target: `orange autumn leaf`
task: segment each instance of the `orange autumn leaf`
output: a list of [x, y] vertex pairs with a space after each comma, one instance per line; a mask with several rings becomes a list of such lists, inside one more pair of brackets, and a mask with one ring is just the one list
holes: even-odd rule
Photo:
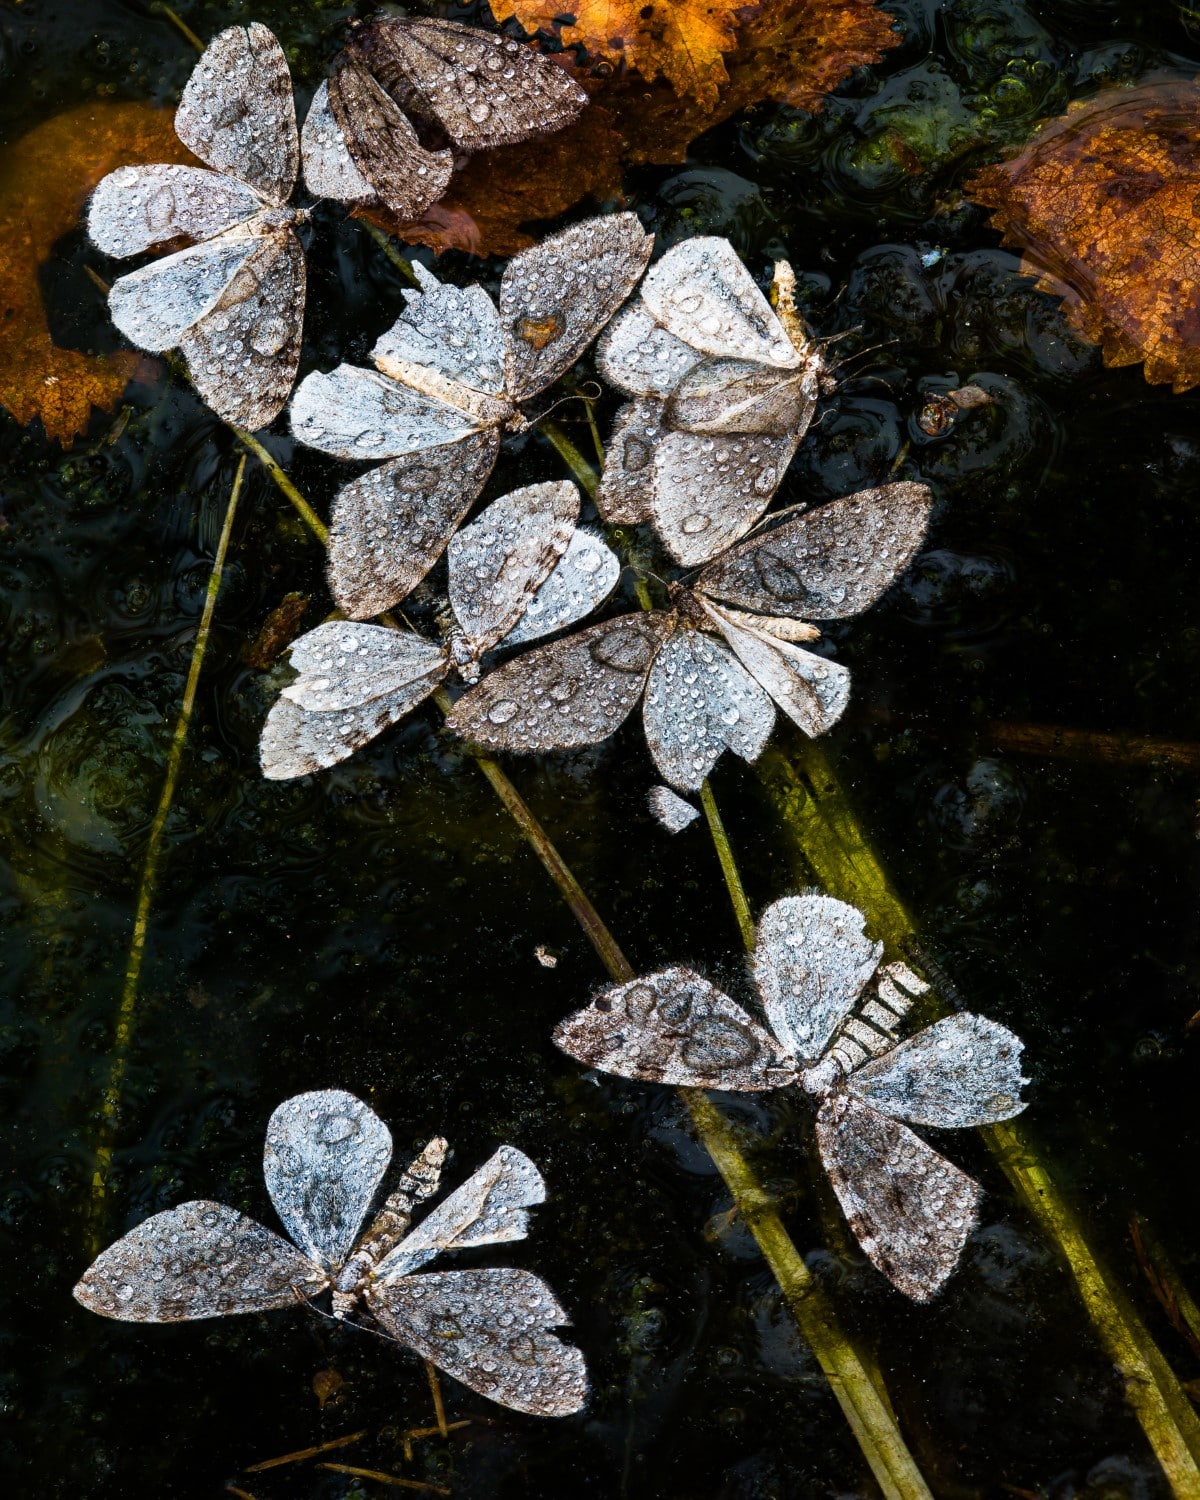
[[1160, 79], [1132, 89], [1108, 89], [1043, 125], [1031, 143], [1014, 159], [984, 168], [964, 185], [968, 197], [993, 210], [992, 221], [1006, 242], [1023, 250], [1022, 270], [1037, 278], [1040, 289], [1063, 296], [1070, 322], [1084, 337], [1101, 346], [1106, 364], [1119, 367], [1144, 361], [1145, 379], [1184, 391], [1200, 384], [1200, 85], [1188, 80]]
[[750, 17], [739, 30], [737, 50], [724, 59], [729, 78], [713, 105], [680, 96], [664, 77], [650, 84], [627, 74], [617, 77], [582, 76], [593, 101], [573, 127], [548, 138], [475, 156], [453, 180], [446, 196], [419, 221], [401, 225], [375, 212], [370, 216], [408, 242], [478, 254], [510, 255], [534, 242], [538, 225], [554, 219], [583, 198], [598, 200], [620, 196], [623, 164], [682, 162], [693, 139], [742, 110], [768, 100], [818, 112], [826, 96], [857, 68], [877, 62], [884, 51], [899, 41], [892, 17], [872, 0], [767, 0], [740, 13]]
[[728, 80], [723, 56], [736, 48], [738, 20], [755, 6], [744, 7], [735, 0], [606, 0], [571, 0], [568, 7], [551, 0], [488, 0], [499, 23], [515, 18], [527, 32], [556, 32], [565, 47], [582, 47], [594, 61], [611, 67], [622, 65], [638, 73], [646, 82], [665, 77], [678, 94], [693, 97], [705, 107], [715, 107], [720, 87]]
[[193, 161], [174, 134], [172, 112], [140, 103], [94, 102], [69, 110], [37, 126], [0, 156], [0, 403], [23, 425], [39, 416], [49, 437], [66, 445], [87, 427], [93, 406], [105, 410], [114, 406], [144, 358], [131, 351], [94, 355], [57, 347], [51, 337], [39, 283], [39, 268], [49, 257], [55, 243], [77, 226], [89, 194], [104, 175], [121, 165], [158, 161]]

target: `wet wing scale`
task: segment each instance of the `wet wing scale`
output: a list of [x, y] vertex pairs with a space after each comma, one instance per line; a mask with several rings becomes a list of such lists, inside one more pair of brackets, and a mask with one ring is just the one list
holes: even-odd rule
[[1024, 1109], [1019, 1090], [1027, 1081], [1019, 1071], [1023, 1042], [1003, 1025], [976, 1014], [960, 1013], [942, 1019], [859, 1068], [850, 1077], [848, 1089], [880, 1112], [912, 1123], [937, 1128], [981, 1126], [1011, 1118]]
[[93, 195], [88, 208], [87, 231], [93, 243], [106, 255], [123, 258], [136, 255], [181, 236], [198, 241], [209, 240], [260, 212], [263, 203], [249, 187], [219, 173], [184, 165], [156, 164], [120, 168], [104, 177]]

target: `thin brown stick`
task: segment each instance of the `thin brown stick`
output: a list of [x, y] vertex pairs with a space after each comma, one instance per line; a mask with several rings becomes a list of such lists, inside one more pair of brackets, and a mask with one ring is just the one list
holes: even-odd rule
[[449, 1488], [422, 1481], [415, 1480], [375, 1470], [335, 1463], [324, 1462], [317, 1465], [318, 1468], [355, 1477], [369, 1479], [386, 1485], [433, 1493], [444, 1496], [449, 1496], [453, 1493]]
[[444, 1429], [438, 1426], [429, 1426], [410, 1429], [403, 1434], [405, 1441], [418, 1440], [434, 1436], [445, 1436], [454, 1431], [473, 1425], [472, 1419], [461, 1419], [446, 1423]]
[[988, 726], [989, 736], [995, 745], [1007, 751], [1046, 758], [1062, 759], [1114, 766], [1145, 765], [1167, 765], [1191, 772], [1200, 772], [1200, 743], [1069, 728], [1050, 724], [995, 721]]
[[244, 1473], [255, 1473], [309, 1460], [324, 1453], [348, 1446], [365, 1438], [368, 1434], [367, 1429], [329, 1440], [321, 1444], [294, 1451], [246, 1466]]

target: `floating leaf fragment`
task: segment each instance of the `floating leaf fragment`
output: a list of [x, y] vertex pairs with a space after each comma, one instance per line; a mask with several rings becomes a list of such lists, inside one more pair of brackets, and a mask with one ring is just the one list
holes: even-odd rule
[[270, 667], [295, 636], [297, 627], [310, 602], [309, 595], [290, 590], [268, 615], [256, 637], [242, 648], [240, 659], [245, 665], [265, 670]]
[[5, 151], [0, 166], [0, 404], [22, 425], [40, 417], [48, 436], [66, 446], [87, 428], [93, 408], [109, 410], [117, 403], [130, 379], [151, 363], [129, 350], [101, 356], [57, 347], [51, 337], [39, 281], [39, 267], [48, 259], [55, 244], [75, 228], [86, 200], [101, 178], [120, 164], [153, 161], [187, 162], [193, 159], [174, 135], [170, 112], [139, 103], [94, 102], [64, 112], [39, 125]]
[[1143, 362], [1146, 381], [1171, 384], [1178, 393], [1200, 384], [1200, 211], [1195, 190], [1200, 171], [1200, 83], [1176, 78], [1156, 79], [1133, 89], [1109, 88], [1044, 124], [1027, 147], [1011, 160], [985, 167], [964, 185], [967, 196], [993, 211], [992, 221], [1006, 242], [1023, 250], [1022, 270], [1036, 278], [1040, 289], [1063, 297], [1070, 322], [1084, 337], [1101, 346], [1106, 364], [1120, 366]]

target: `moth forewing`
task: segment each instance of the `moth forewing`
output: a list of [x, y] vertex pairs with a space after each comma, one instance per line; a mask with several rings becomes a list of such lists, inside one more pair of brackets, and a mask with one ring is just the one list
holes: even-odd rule
[[562, 68], [514, 39], [440, 18], [379, 16], [352, 31], [351, 44], [398, 102], [422, 120], [436, 122], [457, 146], [468, 151], [485, 150], [557, 131], [575, 119], [587, 102], [587, 94]]
[[391, 1159], [391, 1136], [386, 1126], [366, 1104], [342, 1090], [322, 1090], [291, 1097], [274, 1111], [268, 1123], [263, 1161], [264, 1176], [273, 1205], [296, 1245], [326, 1270], [336, 1271], [347, 1258]]
[[222, 1204], [199, 1199], [151, 1216], [101, 1253], [74, 1286], [74, 1298], [92, 1312], [122, 1321], [175, 1322], [295, 1306], [298, 1298], [318, 1295], [329, 1283], [328, 1273], [320, 1264], [259, 1223]]
[[338, 712], [397, 692], [444, 667], [445, 653], [438, 647], [411, 633], [346, 620], [323, 624], [299, 637], [291, 646], [291, 663], [300, 675], [283, 690], [283, 695], [302, 707], [318, 712]]
[[701, 565], [740, 539], [762, 515], [792, 459], [799, 441], [795, 434], [777, 438], [762, 434], [706, 435], [670, 429], [655, 443], [648, 485], [651, 517], [660, 537], [675, 560], [686, 567]]
[[609, 525], [639, 525], [650, 521], [653, 515], [650, 491], [655, 453], [666, 431], [663, 425], [663, 404], [661, 400], [641, 399], [623, 405], [618, 411], [605, 452], [604, 465], [595, 502], [601, 516]]
[[352, 619], [368, 619], [387, 610], [407, 596], [435, 564], [492, 472], [499, 446], [499, 433], [494, 427], [451, 442], [405, 454], [370, 471], [343, 487], [336, 496], [331, 515], [326, 579], [337, 605]]
[[513, 400], [521, 401], [537, 394], [563, 375], [594, 339], [633, 290], [648, 261], [653, 242], [633, 212], [593, 218], [571, 226], [513, 257], [502, 276], [499, 305], [506, 350], [506, 389]]
[[468, 437], [488, 425], [466, 411], [367, 369], [343, 364], [328, 373], [312, 372], [300, 384], [291, 403], [291, 424], [294, 435], [304, 444], [341, 459], [376, 461], [436, 447]]
[[838, 1092], [825, 1100], [816, 1117], [816, 1136], [819, 1152], [843, 1211], [868, 1259], [901, 1291], [918, 1302], [930, 1301], [952, 1272], [966, 1240], [975, 1225], [982, 1188], [908, 1129], [848, 1093]]
[[[416, 260], [411, 264], [421, 290], [407, 292], [405, 309], [390, 329], [379, 337], [372, 350], [372, 360], [383, 373], [410, 382], [428, 380], [435, 371], [450, 385], [455, 403], [483, 394], [504, 398], [504, 343], [497, 307], [483, 287], [476, 284], [463, 288], [439, 280]], [[499, 421], [512, 415], [512, 405], [506, 401], [489, 408]]]
[[109, 309], [115, 325], [134, 345], [159, 354], [177, 346], [180, 339], [215, 307], [219, 298], [248, 260], [261, 248], [261, 241], [242, 232], [239, 225], [215, 239], [181, 250], [115, 280], [109, 292]]
[[328, 82], [329, 107], [348, 153], [360, 175], [388, 208], [404, 219], [418, 216], [444, 193], [453, 171], [453, 156], [449, 150], [427, 151], [422, 145], [413, 126], [399, 106], [357, 58], [345, 52], [335, 59]]
[[530, 1228], [527, 1208], [543, 1203], [546, 1197], [545, 1181], [531, 1159], [512, 1146], [503, 1146], [465, 1182], [453, 1192], [380, 1261], [375, 1270], [375, 1281], [382, 1282], [409, 1274], [444, 1252], [518, 1240], [526, 1237]]
[[482, 681], [459, 699], [447, 718], [447, 727], [456, 734], [490, 748], [533, 752], [575, 748], [596, 743], [612, 735], [640, 700], [654, 655], [671, 629], [673, 616], [663, 610], [616, 617], [525, 653], [489, 672]]
[[669, 427], [700, 434], [755, 433], [773, 437], [794, 437], [797, 441], [804, 435], [814, 414], [819, 393], [815, 372], [807, 367], [795, 372], [781, 372], [773, 367], [747, 361], [715, 359], [702, 362], [687, 372], [671, 391], [666, 404], [665, 422]]
[[644, 732], [655, 763], [665, 780], [684, 791], [698, 791], [720, 755], [728, 748], [750, 763], [762, 753], [776, 718], [770, 699], [720, 642], [684, 624], [671, 637], [656, 655], [647, 683], [643, 707]]
[[848, 702], [850, 689], [850, 672], [839, 663], [804, 650], [765, 631], [740, 625], [717, 606], [703, 600], [703, 605], [722, 635], [749, 673], [804, 733], [815, 738], [825, 733], [838, 722]]
[[528, 603], [521, 617], [500, 643], [505, 648], [527, 643], [585, 618], [608, 597], [618, 582], [622, 565], [616, 555], [598, 536], [587, 530], [575, 528], [565, 553]]
[[673, 336], [705, 354], [730, 359], [750, 360], [791, 370], [801, 362], [802, 353], [794, 347], [778, 318], [727, 239], [702, 236], [685, 240], [669, 249], [644, 278], [640, 298], [649, 314]]
[[754, 977], [768, 1022], [782, 1046], [799, 1059], [814, 1063], [826, 1050], [842, 1022], [850, 1014], [882, 958], [884, 945], [865, 936], [863, 914], [855, 907], [821, 894], [815, 892], [778, 899], [760, 917], [752, 960]]
[[264, 203], [250, 187], [217, 172], [184, 165], [158, 164], [119, 168], [102, 179], [88, 203], [87, 235], [104, 255], [127, 258], [182, 236], [197, 241], [209, 240], [258, 213]]
[[422, 1274], [368, 1285], [364, 1300], [385, 1331], [471, 1389], [513, 1409], [544, 1416], [566, 1416], [582, 1408], [589, 1390], [583, 1353], [546, 1330], [569, 1325], [570, 1320], [546, 1283], [528, 1271], [503, 1268]]
[[537, 592], [568, 548], [580, 509], [580, 494], [573, 482], [565, 481], [525, 486], [493, 501], [477, 520], [454, 535], [448, 546], [450, 604], [475, 657], [490, 649], [516, 625]]
[[301, 131], [301, 160], [306, 189], [313, 197], [364, 205], [378, 202], [375, 191], [356, 166], [334, 117], [328, 98], [328, 81], [322, 81], [314, 94]]
[[275, 36], [261, 23], [226, 28], [206, 46], [183, 92], [174, 120], [177, 137], [209, 166], [249, 184], [267, 202], [280, 207], [292, 194], [299, 167], [299, 144], [291, 81], [286, 58]]
[[1011, 1118], [1026, 1108], [1019, 1091], [1028, 1080], [1021, 1075], [1022, 1040], [1002, 1025], [976, 1014], [959, 1013], [942, 1019], [852, 1072], [846, 1087], [880, 1112], [917, 1124], [938, 1128], [981, 1126]]
[[783, 1087], [798, 1080], [794, 1059], [739, 1005], [694, 971], [676, 967], [603, 990], [587, 1007], [564, 1020], [553, 1033], [557, 1046], [585, 1064], [627, 1078], [657, 1083], [738, 1091], [759, 1091]]
[[750, 539], [708, 565], [696, 585], [708, 595], [734, 605], [767, 613], [818, 620], [847, 618], [866, 610], [908, 568], [924, 539], [933, 498], [927, 486], [905, 481], [845, 497], [808, 511], [760, 536]]
[[616, 314], [600, 337], [596, 353], [597, 368], [605, 380], [628, 395], [640, 398], [666, 399], [688, 372], [704, 360], [704, 355], [657, 324], [638, 298]]

